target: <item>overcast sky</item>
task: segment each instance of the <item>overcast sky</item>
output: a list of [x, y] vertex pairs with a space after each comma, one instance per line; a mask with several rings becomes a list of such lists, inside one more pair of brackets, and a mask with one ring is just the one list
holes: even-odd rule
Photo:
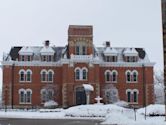
[[39, 46], [43, 45], [43, 40], [50, 40], [52, 45], [59, 46], [63, 46], [67, 44], [67, 29], [70, 24], [77, 25], [93, 25], [94, 31], [94, 44], [97, 46], [102, 46], [104, 41], [111, 40], [111, 47], [143, 47], [147, 52], [151, 61], [156, 62], [155, 69], [163, 69], [163, 58], [161, 20], [161, 9], [160, 0], [0, 0], [0, 44], [1, 42], [0, 56], [2, 59], [2, 52], [9, 52], [11, 46], [33, 46], [31, 45]]

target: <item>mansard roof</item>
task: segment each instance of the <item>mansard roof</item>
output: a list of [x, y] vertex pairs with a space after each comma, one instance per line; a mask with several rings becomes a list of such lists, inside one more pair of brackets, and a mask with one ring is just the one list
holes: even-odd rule
[[[147, 54], [146, 53], [143, 48], [132, 48], [131, 52], [130, 49], [130, 48], [111, 47], [110, 48], [102, 47], [93, 47], [94, 49], [94, 55], [92, 55], [92, 57], [97, 58], [101, 61], [104, 61], [104, 54], [108, 53], [108, 52], [112, 54], [117, 54], [117, 61], [120, 62], [124, 62], [124, 54], [128, 53], [128, 51], [133, 53], [138, 55], [139, 59], [138, 58], [138, 62], [150, 62], [150, 61]], [[53, 46], [51, 50], [51, 52], [54, 52], [54, 60], [57, 61], [61, 59], [62, 58], [69, 58], [68, 51], [68, 46], [61, 47], [57, 47]], [[5, 61], [10, 59], [15, 61], [18, 60], [19, 56], [19, 52], [23, 49], [23, 47], [19, 47], [15, 46], [17, 47], [12, 47], [9, 54], [6, 59], [3, 60]], [[41, 46], [30, 46], [29, 49], [30, 47], [32, 52], [33, 50], [34, 60], [36, 59], [36, 60], [40, 59], [41, 54], [41, 50], [44, 48]]]

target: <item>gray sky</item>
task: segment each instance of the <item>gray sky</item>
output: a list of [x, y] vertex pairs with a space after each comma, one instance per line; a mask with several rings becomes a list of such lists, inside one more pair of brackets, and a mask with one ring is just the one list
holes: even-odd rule
[[141, 47], [145, 48], [148, 54], [151, 61], [156, 62], [155, 69], [163, 69], [162, 41], [161, 18], [161, 9], [160, 0], [0, 0], [0, 44], [1, 42], [0, 56], [2, 59], [2, 52], [9, 52], [11, 46], [29, 46], [33, 45], [37, 46], [41, 46], [44, 40], [51, 40], [52, 45], [59, 46], [63, 46], [67, 44], [67, 30], [69, 24], [93, 25], [94, 29], [94, 44], [97, 46], [102, 46], [103, 41], [110, 40], [113, 47]]

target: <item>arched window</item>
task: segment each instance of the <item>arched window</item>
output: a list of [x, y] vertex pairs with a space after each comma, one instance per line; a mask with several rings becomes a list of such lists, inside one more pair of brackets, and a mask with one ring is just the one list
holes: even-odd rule
[[78, 68], [75, 73], [76, 79], [77, 80], [81, 79], [80, 78], [80, 70]]
[[46, 102], [50, 100], [53, 100], [54, 98], [54, 93], [53, 89], [43, 89], [40, 91], [41, 97], [41, 101], [42, 103]]
[[136, 103], [138, 102], [138, 97], [139, 91], [136, 89], [134, 89], [133, 92], [133, 102]]
[[31, 82], [32, 76], [32, 71], [31, 70], [27, 70], [26, 73], [26, 81]]
[[105, 80], [106, 82], [110, 82], [111, 80], [111, 73], [108, 69], [105, 73]]
[[47, 80], [47, 71], [46, 70], [42, 70], [41, 73], [41, 80], [42, 82], [46, 82]]
[[128, 89], [126, 91], [127, 98], [127, 102], [130, 102], [128, 103], [132, 102], [132, 90]]
[[31, 102], [32, 98], [31, 100], [32, 96], [32, 90], [31, 89], [27, 89], [26, 92], [26, 103], [31, 103]]
[[51, 70], [49, 70], [48, 73], [48, 80], [49, 82], [53, 82], [53, 78], [54, 72]]
[[134, 71], [132, 72], [133, 76], [133, 81], [136, 82], [138, 81], [138, 72], [136, 71]]
[[85, 69], [83, 71], [83, 80], [86, 80], [87, 78], [87, 73]]
[[30, 104], [32, 99], [31, 100], [32, 96], [32, 90], [30, 89], [24, 90], [26, 89], [19, 89], [19, 103], [22, 104]]
[[82, 68], [82, 78], [83, 80], [87, 80], [87, 74], [88, 76], [87, 72], [88, 72], [87, 68]]
[[26, 91], [23, 89], [19, 89], [19, 103], [22, 104], [20, 103], [25, 103], [26, 101]]
[[118, 75], [117, 71], [113, 70], [115, 71], [112, 71], [112, 82], [117, 82], [117, 75]]
[[131, 82], [131, 71], [126, 71], [126, 80], [127, 82]]
[[26, 75], [25, 70], [24, 71], [23, 69], [19, 71], [19, 74], [20, 78], [19, 78], [21, 82], [25, 81], [25, 73]]
[[75, 78], [76, 80], [80, 80], [81, 78], [81, 70], [78, 66], [76, 69], [75, 67]]
[[41, 102], [43, 103], [47, 101], [47, 94], [45, 89], [42, 89], [40, 93], [41, 93]]

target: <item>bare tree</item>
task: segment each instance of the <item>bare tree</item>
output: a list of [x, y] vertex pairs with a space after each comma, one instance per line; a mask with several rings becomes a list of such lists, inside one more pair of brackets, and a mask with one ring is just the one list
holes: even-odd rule
[[119, 101], [119, 96], [117, 88], [112, 84], [109, 84], [105, 86], [104, 91], [104, 97], [106, 101], [106, 103], [114, 103], [118, 101]]
[[155, 71], [154, 74], [154, 89], [155, 99], [155, 103], [164, 104], [164, 73], [161, 71]]
[[55, 96], [57, 92], [57, 86], [52, 84], [48, 84], [46, 85], [45, 85], [41, 91], [41, 98], [42, 102], [46, 102], [51, 100], [55, 100], [56, 99]]

